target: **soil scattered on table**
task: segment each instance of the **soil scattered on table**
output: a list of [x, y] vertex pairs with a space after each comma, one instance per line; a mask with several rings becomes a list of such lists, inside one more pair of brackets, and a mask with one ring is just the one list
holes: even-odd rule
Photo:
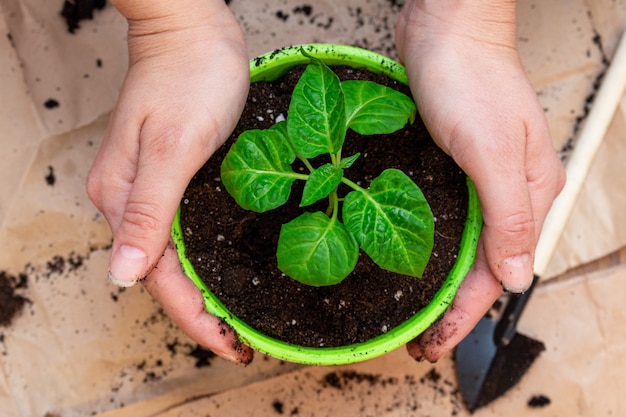
[[0, 326], [6, 327], [10, 325], [12, 321], [21, 311], [28, 299], [19, 294], [20, 290], [27, 288], [27, 276], [24, 274], [20, 274], [16, 276], [11, 275], [4, 271], [0, 271]]
[[[257, 22], [252, 23], [252, 18], [244, 7], [233, 7], [243, 28], [250, 36], [254, 36], [258, 33], [269, 31], [271, 37], [277, 37], [279, 32], [272, 30], [274, 26], [279, 25], [285, 27], [289, 31], [296, 31], [310, 34], [312, 42], [324, 42], [331, 38], [343, 40], [345, 33], [352, 33], [350, 44], [354, 46], [359, 46], [397, 59], [394, 36], [395, 22], [404, 3], [402, 0], [386, 0], [388, 1], [373, 2], [365, 6], [335, 4], [332, 10], [311, 1], [301, 3], [288, 1], [278, 2], [272, 8], [269, 3], [262, 10]], [[243, 2], [238, 2], [235, 6], [239, 6]], [[336, 18], [340, 15], [341, 19]]]
[[[9, 327], [12, 321], [19, 313], [27, 302], [32, 304], [31, 300], [25, 296], [30, 285], [36, 285], [39, 280], [72, 273], [82, 267], [89, 254], [97, 250], [108, 249], [108, 246], [103, 248], [95, 247], [91, 248], [88, 254], [83, 255], [72, 252], [65, 256], [57, 255], [48, 260], [42, 268], [37, 268], [33, 265], [29, 264], [24, 267], [22, 272], [14, 275], [4, 270], [0, 270], [0, 326]], [[46, 181], [52, 186], [55, 180], [50, 180], [46, 176]]]
[[50, 98], [44, 102], [44, 107], [47, 109], [54, 109], [60, 106], [60, 104], [57, 99], [52, 98]]
[[54, 169], [52, 166], [48, 166], [48, 173], [45, 177], [45, 180], [48, 186], [54, 186], [56, 182], [56, 178], [55, 174]]
[[[131, 289], [110, 286], [110, 308], [100, 312], [89, 311], [89, 298], [106, 298], [107, 292], [95, 292], [90, 288], [92, 280], [105, 277], [85, 276], [84, 269], [95, 252], [110, 252], [110, 244], [90, 248], [87, 252], [56, 255], [36, 265], [26, 264], [19, 273], [13, 274], [5, 270], [0, 271], [0, 355], [10, 362], [18, 343], [10, 343], [13, 333], [25, 327], [32, 328], [32, 323], [28, 321], [42, 311], [52, 314], [57, 325], [55, 331], [60, 339], [79, 342], [84, 333], [92, 335], [86, 338], [105, 338], [120, 337], [101, 321], [98, 315], [117, 322], [115, 316], [125, 309], [143, 290], [141, 286]], [[160, 384], [184, 368], [204, 369], [213, 366], [216, 359], [221, 361], [213, 352], [189, 340], [171, 321], [158, 304], [154, 303], [153, 309], [135, 317], [135, 322], [123, 325], [131, 331], [124, 340], [124, 348], [132, 352], [126, 356], [137, 359], [119, 363], [119, 372], [115, 371], [110, 375], [110, 397], [102, 399], [100, 403], [92, 405], [91, 415], [99, 414], [107, 410], [124, 406], [124, 400], [134, 396], [132, 391], [140, 384]], [[86, 314], [94, 315], [93, 327], [73, 326], [73, 322], [62, 315], [56, 315], [55, 303], [74, 304]], [[79, 295], [60, 289], [65, 287], [68, 280], [80, 285]], [[150, 354], [136, 355], [136, 349], [142, 349], [145, 344], [151, 344]]]
[[[284, 389], [275, 390], [268, 405], [268, 415], [278, 415], [319, 417], [328, 415], [329, 408], [334, 404], [339, 404], [332, 410], [339, 409], [357, 410], [361, 416], [391, 415], [431, 415], [455, 417], [459, 415], [463, 407], [459, 392], [454, 382], [443, 376], [434, 366], [433, 367], [421, 376], [413, 374], [386, 375], [382, 373], [363, 372], [353, 369], [336, 369], [321, 375], [304, 372], [286, 378], [279, 383]], [[228, 404], [219, 404], [220, 409]], [[436, 414], [432, 414], [432, 410], [436, 410]]]
[[[192, 180], [185, 194], [181, 208], [181, 220], [188, 256], [196, 271], [231, 312], [261, 331], [274, 337], [304, 346], [338, 346], [361, 342], [388, 331], [412, 316], [430, 301], [445, 279], [455, 260], [466, 216], [467, 192], [465, 176], [452, 160], [435, 145], [419, 118], [413, 125], [397, 134], [361, 137], [350, 131], [342, 154], [351, 155], [361, 151], [361, 156], [345, 175], [365, 187], [386, 168], [400, 168], [419, 185], [430, 204], [435, 218], [435, 247], [423, 277], [419, 279], [383, 271], [362, 252], [356, 270], [338, 285], [317, 288], [303, 285], [285, 276], [276, 267], [275, 252], [281, 223], [297, 217], [302, 186], [298, 181], [294, 185], [289, 203], [268, 213], [258, 214], [241, 209], [223, 188], [220, 179], [220, 165], [229, 146], [243, 130], [269, 128], [281, 114], [286, 117], [291, 89], [301, 74], [302, 68], [276, 83], [253, 83], [244, 114], [232, 137], [216, 153]], [[342, 79], [362, 79], [370, 76], [368, 72], [342, 68], [336, 70]], [[409, 94], [408, 89], [382, 76], [376, 76], [375, 81], [400, 89]], [[325, 211], [327, 202], [321, 201], [310, 209]], [[263, 97], [272, 97], [270, 103], [265, 103]]]
[[538, 395], [535, 395], [530, 398], [527, 404], [530, 408], [542, 408], [547, 406], [551, 404], [551, 402], [550, 398], [542, 394]]
[[102, 10], [106, 4], [106, 0], [65, 0], [60, 14], [65, 19], [67, 26], [68, 33], [74, 33], [80, 27], [79, 22], [86, 19], [91, 20], [94, 18], [94, 10]]

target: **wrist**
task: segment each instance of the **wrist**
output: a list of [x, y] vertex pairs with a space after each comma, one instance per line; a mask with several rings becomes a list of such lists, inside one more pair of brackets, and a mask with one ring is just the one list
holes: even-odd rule
[[183, 0], [179, 1], [161, 0], [110, 0], [116, 8], [128, 21], [128, 37], [129, 59], [130, 66], [147, 57], [167, 56], [173, 53], [179, 56], [192, 56], [208, 44], [221, 44], [238, 51], [243, 44], [245, 49], [245, 37], [237, 19], [224, 0]]
[[193, 26], [195, 22], [207, 22], [213, 17], [219, 14], [228, 8], [226, 4], [223, 0], [189, 0], [181, 1], [159, 0], [110, 0], [114, 7], [131, 23], [135, 25], [139, 23], [146, 25], [146, 33], [153, 32], [171, 31], [188, 27]]
[[412, 23], [410, 29], [416, 30], [416, 37], [428, 37], [433, 34], [440, 36], [449, 35], [488, 44], [502, 45], [516, 48], [516, 0], [407, 0], [413, 3], [409, 8], [409, 19]]

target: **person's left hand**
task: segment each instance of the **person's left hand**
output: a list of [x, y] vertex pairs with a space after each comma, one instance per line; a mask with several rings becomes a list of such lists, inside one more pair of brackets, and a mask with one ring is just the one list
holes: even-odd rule
[[525, 75], [516, 47], [515, 2], [510, 0], [465, 2], [427, 2], [419, 0], [407, 0], [397, 26], [396, 39], [399, 54], [406, 66], [412, 92], [417, 102], [419, 112], [436, 143], [449, 154], [474, 182], [481, 202], [484, 224], [474, 264], [445, 315], [422, 335], [407, 345], [409, 354], [417, 359], [437, 360], [462, 340], [471, 330], [505, 289], [517, 293], [525, 291], [532, 281], [534, 252], [544, 220], [553, 201], [564, 185], [564, 169], [553, 147], [546, 120], [536, 94]]

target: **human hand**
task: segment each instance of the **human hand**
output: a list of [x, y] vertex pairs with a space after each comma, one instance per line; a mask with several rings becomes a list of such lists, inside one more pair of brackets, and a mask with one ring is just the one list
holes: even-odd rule
[[206, 312], [201, 292], [182, 273], [177, 256], [169, 237], [172, 222], [183, 194], [191, 178], [228, 136], [236, 124], [245, 103], [249, 81], [249, 70], [244, 35], [235, 17], [222, 0], [179, 2], [142, 0], [130, 1], [118, 0], [113, 3], [128, 20], [129, 68], [102, 144], [88, 177], [87, 188], [89, 196], [108, 221], [114, 236], [108, 278], [117, 285], [130, 286], [140, 281], [175, 323], [194, 340], [219, 355], [236, 363], [247, 364], [252, 360], [252, 349], [240, 344], [230, 328]]
[[532, 282], [534, 251], [545, 217], [553, 201], [564, 185], [565, 177], [563, 167], [553, 148], [547, 123], [536, 95], [523, 70], [516, 47], [515, 2], [510, 0], [458, 3], [408, 0], [401, 14], [396, 30], [396, 41], [399, 55], [407, 68], [411, 88], [422, 118], [437, 144], [456, 161], [476, 185], [484, 218], [484, 225], [474, 264], [445, 315], [422, 335], [407, 345], [409, 354], [419, 360], [436, 361], [463, 339], [502, 293], [503, 289], [516, 293], [524, 292]]

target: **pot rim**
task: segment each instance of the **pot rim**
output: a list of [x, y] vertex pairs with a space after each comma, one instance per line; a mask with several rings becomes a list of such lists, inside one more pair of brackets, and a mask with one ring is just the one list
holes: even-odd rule
[[[202, 292], [206, 308], [209, 313], [222, 319], [235, 330], [241, 342], [257, 350], [276, 358], [292, 362], [316, 365], [335, 365], [359, 362], [385, 354], [405, 344], [423, 332], [442, 316], [452, 302], [457, 290], [473, 264], [478, 240], [482, 227], [482, 216], [476, 190], [471, 180], [467, 177], [468, 197], [468, 208], [466, 221], [456, 262], [442, 286], [435, 295], [429, 305], [404, 322], [389, 331], [367, 341], [342, 347], [306, 347], [295, 345], [273, 338], [261, 333], [231, 313], [211, 291], [196, 273], [191, 263], [185, 256], [185, 247], [180, 220], [180, 207], [177, 212], [172, 227], [172, 235], [183, 271]], [[358, 68], [363, 67], [373, 72], [382, 73], [404, 84], [408, 84], [406, 72], [403, 66], [397, 62], [380, 54], [357, 47], [337, 44], [307, 44], [293, 46], [269, 52], [250, 61], [251, 82], [276, 80], [294, 66], [308, 63], [309, 59], [300, 54], [300, 48], [304, 48], [309, 54], [321, 59], [328, 65], [348, 65]]]

